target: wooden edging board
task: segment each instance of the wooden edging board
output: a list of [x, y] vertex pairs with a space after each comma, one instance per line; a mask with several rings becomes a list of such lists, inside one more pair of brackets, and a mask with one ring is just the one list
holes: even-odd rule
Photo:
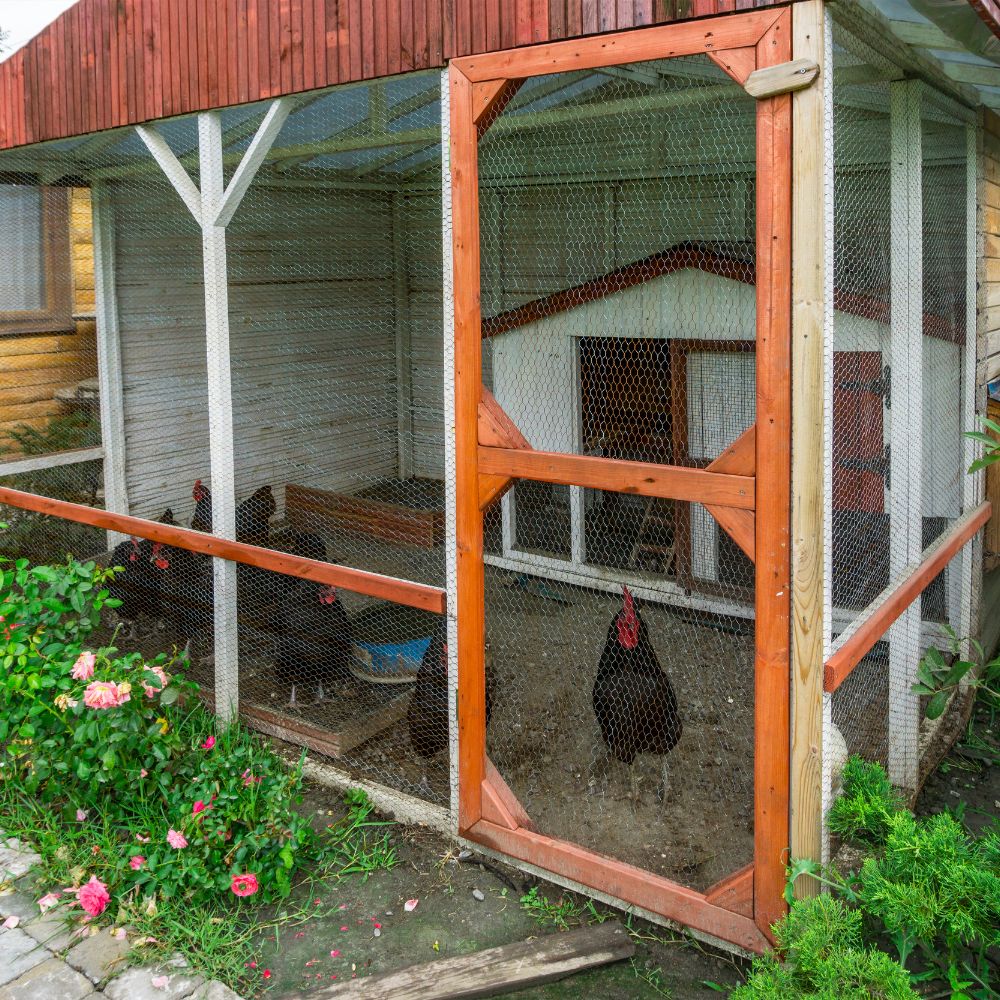
[[630, 958], [636, 947], [624, 927], [616, 919], [601, 924], [497, 947], [466, 955], [447, 958], [350, 981], [300, 995], [323, 1000], [338, 998], [365, 998], [369, 1000], [469, 1000], [473, 998], [490, 997], [552, 982], [581, 971]]

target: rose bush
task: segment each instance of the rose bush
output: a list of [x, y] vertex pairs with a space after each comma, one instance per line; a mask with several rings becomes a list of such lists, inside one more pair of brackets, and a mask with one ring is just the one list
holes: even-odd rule
[[35, 568], [21, 560], [0, 569], [0, 742], [0, 819], [6, 802], [25, 795], [57, 811], [69, 823], [113, 831], [115, 849], [95, 847], [93, 863], [69, 889], [86, 913], [102, 912], [111, 900], [172, 899], [193, 903], [256, 896], [265, 901], [288, 895], [296, 868], [322, 861], [324, 849], [305, 819], [293, 809], [301, 793], [301, 767], [292, 769], [237, 724], [217, 732], [215, 719], [201, 706], [195, 685], [184, 678], [184, 662], [176, 655], [144, 659], [141, 654], [89, 643], [99, 626], [102, 608], [112, 606], [106, 585], [113, 574], [91, 563]]

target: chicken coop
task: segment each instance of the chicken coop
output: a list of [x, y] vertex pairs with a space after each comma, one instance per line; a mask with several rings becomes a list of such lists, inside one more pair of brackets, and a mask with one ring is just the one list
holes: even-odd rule
[[[985, 404], [1000, 228], [1000, 66], [993, 61], [1000, 25], [980, 4], [953, 4], [953, 20], [938, 25], [920, 0], [582, 3], [211, 0], [82, 0], [0, 66], [0, 198], [4, 199], [0, 313], [36, 308], [71, 275], [71, 246], [54, 224], [82, 189], [92, 204], [97, 380], [85, 412], [97, 443], [70, 447], [55, 433], [0, 443], [1, 552], [7, 557], [92, 559], [119, 568], [112, 594], [121, 602], [99, 638], [153, 654], [173, 649], [216, 712], [311, 753], [310, 773], [366, 789], [382, 808], [586, 893], [750, 953], [763, 950], [780, 915], [788, 856], [828, 859], [836, 849], [823, 822], [848, 753], [882, 762], [896, 785], [912, 795], [971, 708], [963, 689], [936, 722], [913, 687], [925, 651], [962, 649], [977, 635], [985, 504], [970, 432]], [[19, 364], [16, 350], [0, 377], [4, 409], [21, 405], [53, 378], [43, 363]]]

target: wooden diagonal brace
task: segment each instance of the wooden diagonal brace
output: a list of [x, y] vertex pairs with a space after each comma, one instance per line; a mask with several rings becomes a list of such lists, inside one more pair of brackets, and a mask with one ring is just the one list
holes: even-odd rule
[[755, 46], [739, 48], [716, 52], [708, 52], [708, 57], [722, 69], [741, 86], [744, 86], [748, 78], [756, 70], [757, 59]]
[[[719, 524], [733, 539], [750, 560], [755, 561], [755, 539], [756, 519], [754, 511], [706, 504], [706, 508]], [[756, 429], [754, 424], [707, 467], [707, 471], [745, 476], [754, 476], [756, 467]]]
[[524, 829], [535, 831], [536, 827], [519, 801], [498, 772], [488, 756], [485, 759], [485, 775], [482, 785], [483, 819], [512, 830]]
[[[496, 447], [531, 450], [530, 444], [488, 389], [484, 385], [478, 411], [478, 444]], [[479, 504], [482, 511], [502, 496], [515, 482], [514, 478], [495, 474], [479, 474]]]
[[473, 83], [472, 89], [473, 119], [476, 124], [478, 137], [481, 139], [492, 123], [502, 112], [504, 108], [515, 95], [523, 82], [521, 79], [496, 79]]

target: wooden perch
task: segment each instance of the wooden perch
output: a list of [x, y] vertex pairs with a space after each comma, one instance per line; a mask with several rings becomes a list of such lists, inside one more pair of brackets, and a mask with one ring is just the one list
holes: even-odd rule
[[803, 89], [811, 85], [818, 75], [820, 66], [813, 60], [804, 58], [756, 70], [747, 77], [744, 89], [751, 96], [758, 99], [763, 99]]
[[629, 958], [634, 954], [634, 944], [619, 921], [608, 921], [603, 924], [493, 948], [463, 956], [444, 959], [351, 981], [309, 993], [308, 998], [358, 1000], [460, 1000], [499, 995], [554, 981], [587, 969]]

